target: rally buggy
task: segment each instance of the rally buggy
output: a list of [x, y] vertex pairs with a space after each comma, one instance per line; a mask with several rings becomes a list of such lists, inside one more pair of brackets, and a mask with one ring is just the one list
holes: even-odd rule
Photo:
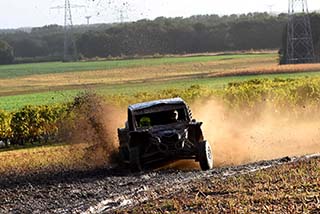
[[208, 142], [204, 140], [203, 134], [201, 128], [202, 122], [198, 122], [192, 118], [191, 112], [187, 104], [180, 98], [174, 98], [141, 103], [128, 106], [128, 118], [124, 128], [118, 129], [118, 134], [120, 146], [119, 151], [122, 161], [129, 166], [132, 171], [140, 171], [144, 169], [163, 165], [173, 161], [185, 159], [193, 159], [199, 162], [202, 170], [208, 170], [213, 168], [213, 160], [211, 148]]

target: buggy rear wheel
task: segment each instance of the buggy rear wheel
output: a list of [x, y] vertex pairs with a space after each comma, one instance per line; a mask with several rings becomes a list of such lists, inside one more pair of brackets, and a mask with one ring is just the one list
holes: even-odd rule
[[205, 171], [213, 168], [213, 159], [212, 152], [210, 144], [206, 141], [203, 141], [199, 143], [199, 152], [198, 157], [200, 164], [201, 169]]

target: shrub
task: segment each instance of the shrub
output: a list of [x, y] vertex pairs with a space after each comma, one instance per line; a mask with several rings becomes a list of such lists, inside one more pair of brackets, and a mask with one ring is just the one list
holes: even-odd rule
[[12, 139], [12, 143], [22, 145], [26, 143], [47, 142], [58, 133], [58, 120], [62, 118], [66, 111], [66, 105], [59, 105], [57, 106], [27, 106], [23, 108], [19, 111], [13, 113], [11, 123], [10, 125], [13, 133]]
[[0, 110], [0, 141], [7, 142], [12, 136], [12, 131], [10, 126], [11, 122], [11, 114], [10, 114], [7, 112]]

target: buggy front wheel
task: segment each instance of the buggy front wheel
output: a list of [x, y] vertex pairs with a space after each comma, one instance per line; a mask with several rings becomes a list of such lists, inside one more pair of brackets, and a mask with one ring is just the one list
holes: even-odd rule
[[210, 144], [206, 141], [203, 141], [199, 143], [199, 152], [198, 157], [200, 164], [201, 169], [205, 171], [213, 168], [213, 159], [212, 152]]

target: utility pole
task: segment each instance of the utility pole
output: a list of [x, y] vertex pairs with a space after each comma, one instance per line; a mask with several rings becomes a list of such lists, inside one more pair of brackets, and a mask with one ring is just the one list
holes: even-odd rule
[[91, 24], [90, 23], [90, 20], [92, 16], [85, 16], [85, 17], [87, 20], [87, 25]]
[[287, 36], [286, 59], [286, 64], [311, 63], [315, 62], [314, 46], [313, 44], [312, 33], [309, 15], [308, 9], [307, 0], [289, 0], [289, 6], [288, 13], [289, 17], [287, 27]]

